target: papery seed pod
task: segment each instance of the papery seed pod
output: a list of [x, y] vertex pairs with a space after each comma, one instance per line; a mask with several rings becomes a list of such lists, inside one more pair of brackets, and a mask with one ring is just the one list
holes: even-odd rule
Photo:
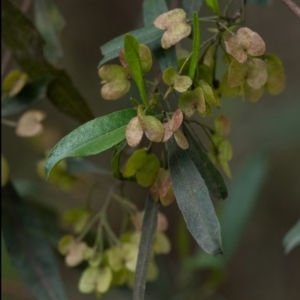
[[174, 9], [165, 13], [164, 13], [157, 17], [154, 21], [154, 25], [159, 29], [166, 30], [162, 37], [161, 44], [164, 49], [167, 49], [189, 35], [191, 31], [191, 26], [187, 22], [186, 14], [184, 10], [177, 8], [179, 9]]

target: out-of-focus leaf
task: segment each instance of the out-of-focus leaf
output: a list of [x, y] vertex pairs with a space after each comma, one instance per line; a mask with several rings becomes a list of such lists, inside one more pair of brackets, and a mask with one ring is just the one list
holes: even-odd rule
[[216, 216], [213, 205], [210, 199], [208, 190], [204, 181], [193, 162], [186, 151], [178, 147], [173, 137], [167, 141], [168, 155], [168, 159], [172, 184], [175, 196], [179, 207], [187, 224], [189, 230], [199, 245], [208, 253], [214, 255], [222, 254], [221, 235], [219, 222]]
[[8, 183], [10, 175], [10, 172], [8, 163], [4, 155], [1, 155], [1, 187], [5, 186]]
[[72, 174], [75, 174], [83, 172], [90, 172], [95, 173], [101, 175], [111, 175], [111, 171], [101, 166], [99, 166], [87, 160], [77, 157], [78, 158], [71, 157], [66, 159], [67, 167], [67, 171]]
[[255, 3], [261, 6], [270, 6], [272, 4], [273, 0], [249, 0], [247, 1]]
[[192, 18], [194, 12], [199, 12], [200, 9], [203, 3], [203, 0], [182, 0], [182, 8], [186, 11], [187, 15], [188, 18]]
[[229, 196], [224, 206], [223, 214], [220, 219], [222, 231], [222, 239], [224, 246], [224, 255], [216, 260], [212, 260], [207, 254], [202, 252], [195, 257], [189, 260], [187, 264], [191, 269], [200, 268], [222, 268], [229, 261], [237, 247], [244, 229], [250, 217], [256, 200], [266, 177], [268, 165], [265, 153], [260, 151], [254, 155], [247, 161], [239, 172], [239, 173], [234, 176], [235, 179], [232, 186], [229, 191]]
[[[137, 29], [128, 33], [136, 38], [140, 44], [144, 44], [148, 45], [151, 50], [153, 50], [160, 47], [160, 40], [164, 31], [157, 28], [153, 25]], [[99, 63], [98, 68], [108, 61], [119, 56], [119, 52], [124, 46], [124, 38], [125, 34], [113, 39], [107, 43], [100, 47], [102, 53], [104, 57]]]
[[220, 15], [220, 12], [218, 0], [205, 0], [206, 3], [209, 8], [211, 8], [211, 9], [215, 14]]
[[167, 68], [172, 67], [173, 67], [176, 69], [178, 68], [177, 63], [176, 53], [175, 50], [175, 46], [173, 46], [167, 49], [164, 49], [161, 47], [158, 48], [153, 51], [153, 53], [155, 57], [159, 64], [161, 71], [164, 72]]
[[[13, 181], [14, 187], [22, 199], [26, 199], [30, 205], [30, 207], [35, 214], [39, 216], [39, 220], [41, 223], [43, 230], [44, 236], [51, 245], [56, 248], [58, 241], [64, 233], [59, 226], [59, 216], [57, 211], [52, 206], [48, 204], [47, 197], [45, 200], [45, 189], [37, 182], [32, 181], [27, 179], [18, 179]], [[51, 195], [47, 194], [48, 198], [51, 199]]]
[[12, 263], [20, 276], [38, 299], [53, 300], [62, 299], [67, 299], [57, 267], [50, 247], [44, 239], [40, 224], [31, 211], [22, 201], [12, 185], [8, 184], [2, 191], [2, 226], [3, 236], [7, 247], [7, 251]]
[[146, 203], [144, 216], [143, 221], [141, 238], [139, 246], [139, 250], [134, 281], [133, 294], [133, 300], [143, 300], [144, 298], [145, 290], [148, 268], [151, 257], [154, 240], [157, 226], [159, 203], [153, 200], [149, 192]]
[[87, 156], [97, 154], [114, 146], [125, 138], [125, 133], [128, 122], [136, 115], [136, 110], [132, 109], [125, 109], [127, 110], [118, 111], [102, 117], [99, 117], [82, 125], [74, 130], [58, 142], [49, 155], [46, 162], [45, 169], [46, 176], [48, 177], [53, 167], [61, 160], [68, 157]]
[[152, 25], [154, 21], [159, 15], [168, 11], [168, 8], [166, 3], [165, 0], [144, 0], [143, 3], [143, 17], [145, 26], [149, 26]]
[[283, 241], [283, 245], [285, 248], [285, 254], [287, 254], [297, 246], [300, 245], [300, 220], [298, 220], [298, 222], [288, 231], [284, 237]]
[[200, 50], [200, 27], [199, 23], [198, 14], [197, 12], [194, 12], [193, 19], [193, 47], [191, 61], [189, 69], [189, 73], [188, 75], [193, 81], [195, 73], [198, 65], [199, 54]]
[[61, 13], [58, 8], [52, 0], [39, 0], [34, 2], [34, 11], [35, 23], [39, 31], [46, 42], [46, 44], [44, 47], [44, 53], [48, 60], [52, 63], [56, 63], [57, 59], [63, 56], [63, 50], [59, 38], [59, 34], [65, 24], [65, 21]]
[[[161, 30], [161, 34], [156, 44], [152, 49], [155, 57], [159, 64], [161, 71], [164, 72], [166, 68], [173, 67], [177, 70], [177, 60], [174, 46], [164, 50], [161, 46], [160, 39], [163, 32]], [[144, 22], [145, 26], [152, 26], [154, 21], [159, 15], [164, 13], [168, 11], [168, 8], [165, 0], [144, 0], [143, 9]]]
[[128, 64], [130, 68], [131, 74], [133, 78], [136, 83], [141, 97], [145, 105], [148, 103], [147, 95], [146, 93], [144, 80], [142, 68], [139, 53], [139, 43], [135, 37], [131, 35], [127, 34], [126, 34], [124, 38], [124, 54], [126, 61]]
[[1, 16], [2, 24], [2, 38], [7, 47], [11, 51], [14, 58], [17, 63], [30, 78], [35, 79], [50, 74], [53, 78], [48, 87], [47, 94], [48, 99], [60, 110], [66, 114], [82, 122], [88, 121], [92, 119], [93, 115], [86, 103], [78, 91], [74, 86], [70, 78], [64, 70], [57, 69], [46, 60], [43, 49], [44, 45], [44, 41], [40, 34], [28, 18], [8, 0], [2, 0], [2, 12]]
[[4, 279], [18, 281], [16, 280], [20, 280], [18, 275], [15, 269], [11, 263], [10, 259], [7, 252], [5, 242], [2, 234], [1, 237], [1, 274], [2, 280]]
[[243, 231], [248, 221], [253, 209], [259, 193], [265, 180], [268, 168], [267, 158], [265, 152], [258, 152], [248, 160], [240, 171], [235, 177], [234, 186], [230, 189], [229, 194], [230, 196], [227, 201], [221, 218], [221, 222], [224, 247], [224, 258], [229, 259], [237, 247]]
[[44, 99], [46, 96], [47, 86], [51, 79], [51, 75], [46, 75], [39, 78], [25, 85], [23, 89], [15, 96], [5, 98], [2, 102], [1, 116], [4, 117], [14, 114], [20, 113], [27, 109], [32, 105], [38, 101]]
[[113, 153], [111, 163], [111, 167], [113, 175], [116, 179], [123, 179], [122, 173], [120, 171], [120, 159], [122, 151], [125, 147], [126, 147], [127, 143], [126, 139], [125, 139], [116, 145]]
[[226, 199], [228, 195], [227, 187], [226, 186], [224, 180], [222, 176], [218, 170], [213, 164], [209, 158], [205, 150], [195, 139], [183, 123], [183, 131], [189, 143], [189, 147], [186, 151], [200, 173], [205, 182], [207, 187], [214, 197], [221, 199]]

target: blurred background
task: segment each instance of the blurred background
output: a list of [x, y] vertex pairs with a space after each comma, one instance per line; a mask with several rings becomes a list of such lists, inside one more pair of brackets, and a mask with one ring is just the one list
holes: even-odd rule
[[[175, 246], [182, 240], [178, 235], [178, 225], [181, 216], [176, 203], [162, 210], [169, 220], [168, 234], [173, 246], [172, 252], [166, 256], [159, 258], [160, 275], [156, 283], [149, 284], [147, 288], [148, 299], [209, 299], [248, 300], [293, 300], [300, 299], [300, 246], [285, 256], [282, 241], [287, 231], [296, 223], [300, 216], [300, 85], [299, 77], [300, 63], [299, 53], [300, 45], [300, 28], [299, 18], [286, 7], [282, 1], [273, 1], [261, 6], [249, 1], [246, 7], [246, 26], [259, 33], [267, 44], [267, 52], [276, 54], [282, 61], [286, 74], [286, 89], [276, 97], [266, 94], [255, 104], [240, 99], [224, 99], [222, 110], [231, 119], [231, 130], [229, 139], [233, 146], [234, 156], [230, 164], [234, 179], [225, 181], [229, 188], [232, 218], [242, 213], [238, 207], [251, 193], [252, 204], [241, 225], [242, 232], [237, 240], [237, 246], [231, 258], [216, 276], [211, 263], [207, 262], [209, 271], [205, 270], [205, 258], [189, 236], [189, 254], [194, 259], [193, 263], [181, 263], [180, 252]], [[55, 2], [67, 22], [61, 33], [61, 41], [64, 55], [59, 63], [69, 74], [73, 82], [90, 106], [95, 116], [101, 116], [116, 110], [131, 106], [128, 98], [110, 102], [100, 98], [100, 80], [97, 73], [97, 66], [102, 57], [99, 47], [113, 38], [131, 30], [142, 27], [142, 1], [59, 0]], [[83, 206], [87, 198], [88, 188], [80, 185], [70, 191], [63, 191], [57, 186], [44, 182], [36, 173], [36, 162], [64, 136], [79, 125], [76, 121], [62, 114], [47, 101], [42, 101], [34, 106], [46, 112], [45, 131], [41, 136], [34, 138], [21, 138], [16, 136], [13, 128], [2, 126], [2, 152], [9, 163], [11, 178], [17, 181], [20, 187], [30, 183], [34, 187], [28, 193], [34, 206], [43, 206], [57, 216], [69, 208]], [[28, 300], [34, 298], [17, 276], [8, 259], [4, 243], [2, 243], [2, 295], [6, 300], [21, 299]], [[80, 270], [67, 268], [60, 255], [56, 254], [62, 277], [70, 299], [91, 299], [95, 296], [86, 296], [79, 293], [77, 287]], [[125, 189], [126, 195], [142, 210], [147, 191], [132, 183], [127, 183]], [[110, 168], [111, 151], [107, 151], [99, 155], [89, 158], [89, 160], [105, 168]], [[130, 289], [123, 288], [109, 292], [103, 299], [131, 299]], [[59, 222], [47, 225], [51, 228], [45, 230], [53, 241], [59, 234]], [[118, 213], [113, 207], [110, 211], [110, 219], [116, 228], [120, 225]], [[102, 189], [97, 187], [98, 193], [94, 192], [93, 201], [96, 208], [101, 206]], [[226, 210], [227, 199], [224, 204], [215, 202], [218, 211]], [[203, 5], [200, 15], [211, 14]], [[177, 1], [171, 1], [170, 8], [177, 7]], [[99, 177], [108, 184], [112, 179]], [[232, 235], [236, 234], [239, 228], [232, 228]], [[6, 71], [15, 66], [12, 61]], [[205, 286], [206, 281], [213, 284], [209, 287]], [[32, 16], [31, 8], [27, 15]], [[193, 291], [186, 294], [187, 289]], [[231, 231], [225, 233], [231, 235]], [[215, 292], [214, 283], [217, 287]]]

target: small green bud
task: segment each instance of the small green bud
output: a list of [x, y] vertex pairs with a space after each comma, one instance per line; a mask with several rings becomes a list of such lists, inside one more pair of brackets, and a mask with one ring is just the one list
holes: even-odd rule
[[285, 82], [286, 80], [283, 66], [280, 60], [276, 55], [270, 54], [265, 54], [263, 57], [264, 61], [266, 62], [267, 68], [268, 77], [266, 82], [265, 87], [268, 93], [272, 95], [276, 95], [282, 92], [285, 86]]
[[81, 293], [85, 293], [86, 294], [91, 293], [95, 290], [96, 286], [97, 279], [99, 275], [99, 269], [96, 267], [87, 267], [83, 272], [80, 278], [78, 288]]
[[112, 281], [112, 272], [110, 268], [109, 267], [106, 267], [99, 269], [96, 281], [96, 291], [102, 294], [108, 291]]
[[98, 73], [102, 81], [101, 83], [105, 85], [101, 88], [101, 93], [102, 97], [106, 100], [115, 100], [120, 98], [127, 93], [130, 89], [130, 83], [127, 78], [127, 73], [125, 69], [121, 66], [117, 65], [104, 65], [99, 69]]
[[171, 244], [169, 240], [166, 235], [162, 232], [157, 232], [155, 238], [153, 248], [154, 253], [157, 254], [168, 254], [171, 250]]
[[175, 90], [182, 93], [183, 92], [184, 92], [192, 85], [192, 81], [188, 76], [182, 75], [177, 74], [177, 72], [173, 67], [169, 67], [171, 68], [166, 69], [163, 74], [163, 81], [168, 85], [171, 87], [174, 87]]
[[198, 87], [192, 91], [187, 91], [181, 95], [179, 99], [178, 106], [187, 117], [191, 117], [194, 113], [196, 109], [200, 114], [205, 112], [206, 108], [205, 100], [203, 90], [201, 87]]
[[75, 240], [73, 236], [71, 235], [65, 235], [59, 240], [58, 245], [58, 250], [62, 255], [66, 255], [69, 251], [70, 250], [70, 246], [74, 243]]
[[17, 69], [14, 69], [7, 75], [3, 82], [2, 87], [2, 91], [12, 97], [13, 96], [19, 93], [25, 85], [27, 81], [28, 77], [28, 75]]

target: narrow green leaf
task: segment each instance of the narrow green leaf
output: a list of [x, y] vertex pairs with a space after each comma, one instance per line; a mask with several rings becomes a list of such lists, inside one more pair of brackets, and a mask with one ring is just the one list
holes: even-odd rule
[[10, 182], [2, 190], [2, 230], [7, 249], [8, 254], [15, 268], [20, 276], [31, 290], [37, 299], [52, 300], [63, 300], [67, 298], [52, 251], [45, 239], [39, 222], [18, 195]]
[[52, 77], [50, 75], [46, 75], [35, 80], [25, 85], [21, 91], [16, 95], [11, 97], [5, 98], [2, 102], [1, 116], [4, 117], [14, 114], [20, 113], [26, 110], [32, 105], [38, 101], [44, 99], [46, 96], [47, 86], [50, 81]]
[[222, 176], [218, 170], [213, 164], [207, 155], [206, 150], [202, 146], [202, 145], [198, 143], [190, 132], [184, 124], [182, 123], [183, 131], [189, 143], [189, 148], [186, 150], [189, 156], [194, 163], [201, 175], [204, 180], [207, 187], [213, 196], [219, 199], [226, 199], [228, 195], [227, 187], [226, 186], [224, 180]]
[[61, 30], [65, 25], [65, 21], [61, 13], [58, 8], [52, 0], [41, 0], [37, 1], [34, 1], [34, 11], [35, 23], [39, 31], [46, 42], [44, 49], [44, 53], [50, 63], [56, 63], [59, 58], [63, 56], [63, 50], [59, 38], [59, 34]]
[[[152, 50], [156, 49], [160, 47], [160, 42], [162, 35], [164, 31], [157, 28], [153, 25], [137, 29], [126, 34], [134, 36], [138, 40], [140, 44], [146, 44]], [[107, 43], [100, 47], [102, 54], [105, 57], [99, 62], [98, 69], [105, 63], [110, 60], [119, 56], [119, 52], [124, 46], [124, 41], [125, 33], [122, 35], [113, 39]]]
[[126, 34], [124, 38], [124, 53], [125, 59], [129, 66], [131, 71], [131, 74], [138, 87], [140, 95], [146, 107], [148, 106], [148, 101], [145, 86], [141, 63], [139, 55], [139, 43], [137, 39], [133, 36], [128, 34]]
[[82, 158], [76, 157], [77, 158], [71, 157], [70, 157], [66, 159], [67, 167], [67, 171], [72, 174], [76, 174], [84, 172], [90, 172], [106, 176], [111, 175], [111, 171], [101, 166], [99, 166], [89, 161]]
[[193, 17], [193, 44], [191, 61], [189, 69], [189, 73], [188, 75], [192, 80], [194, 79], [196, 68], [197, 70], [199, 56], [200, 48], [200, 27], [199, 23], [198, 14], [197, 12], [194, 12]]
[[123, 179], [122, 173], [120, 171], [120, 159], [122, 151], [125, 147], [126, 147], [127, 143], [126, 139], [125, 139], [116, 145], [113, 153], [111, 163], [111, 167], [113, 175], [115, 178], [120, 180]]
[[300, 220], [298, 220], [298, 222], [288, 231], [284, 237], [283, 242], [283, 244], [285, 248], [285, 254], [287, 254], [297, 246], [300, 245]]
[[255, 203], [258, 198], [258, 194], [266, 177], [267, 169], [267, 158], [263, 152], [258, 152], [246, 162], [240, 171], [234, 177], [233, 185], [231, 186], [228, 199], [224, 205], [224, 210], [220, 220], [222, 231], [222, 239], [224, 247], [224, 255], [216, 260], [212, 260], [206, 253], [201, 252], [193, 258], [188, 261], [188, 265], [191, 269], [200, 268], [222, 268], [228, 263], [237, 247], [244, 229], [249, 220]]
[[182, 8], [186, 11], [187, 15], [188, 18], [192, 18], [194, 13], [195, 12], [199, 12], [200, 9], [203, 3], [203, 0], [182, 0]]
[[158, 215], [159, 203], [154, 201], [149, 193], [146, 201], [144, 217], [142, 227], [142, 231], [140, 243], [135, 276], [134, 280], [133, 295], [133, 300], [143, 300], [145, 294], [146, 280], [148, 269], [149, 264], [151, 257], [157, 226]]
[[45, 169], [46, 177], [48, 177], [53, 167], [61, 160], [68, 157], [87, 156], [97, 154], [112, 147], [124, 139], [127, 124], [136, 114], [136, 110], [132, 109], [128, 109], [120, 111], [101, 117], [99, 117], [82, 125], [74, 130], [58, 142], [49, 155], [46, 162]]
[[189, 157], [188, 152], [178, 147], [174, 138], [173, 137], [167, 141], [168, 155], [168, 159], [172, 184], [178, 205], [182, 213], [189, 230], [199, 245], [208, 253], [214, 255], [222, 254], [221, 235], [219, 222], [216, 216], [214, 208], [210, 199], [208, 190], [205, 183], [193, 162]]
[[221, 13], [219, 7], [218, 0], [205, 0], [205, 1], [209, 8], [211, 8], [211, 9], [215, 14], [220, 15]]
[[17, 8], [8, 0], [2, 0], [2, 12], [1, 16], [2, 24], [2, 37], [5, 44], [11, 52], [15, 60], [25, 73], [27, 73], [32, 80], [49, 74], [54, 77], [48, 87], [47, 94], [47, 98], [60, 110], [66, 114], [82, 122], [88, 121], [92, 119], [93, 115], [86, 103], [78, 91], [74, 86], [70, 78], [64, 70], [57, 69], [46, 60], [43, 49], [44, 45], [44, 41], [38, 31], [29, 19]]
[[160, 15], [168, 11], [168, 8], [165, 0], [144, 0], [143, 3], [143, 17], [145, 26], [149, 26], [153, 24], [154, 20]]

